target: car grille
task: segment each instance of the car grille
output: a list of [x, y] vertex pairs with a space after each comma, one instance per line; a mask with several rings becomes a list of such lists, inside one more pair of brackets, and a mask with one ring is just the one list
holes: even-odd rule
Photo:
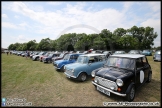
[[117, 86], [115, 82], [108, 80], [107, 79], [96, 76], [95, 79], [96, 81], [97, 79], [97, 83], [105, 87], [111, 89], [109, 88], [113, 86], [115, 89], [113, 90], [117, 90], [118, 87]]
[[65, 73], [66, 73], [71, 76], [73, 76], [73, 74], [72, 69], [66, 69]]

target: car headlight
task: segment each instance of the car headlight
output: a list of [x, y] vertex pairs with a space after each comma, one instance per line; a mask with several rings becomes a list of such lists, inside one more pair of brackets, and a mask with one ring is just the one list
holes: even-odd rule
[[95, 71], [92, 71], [91, 76], [94, 77], [95, 77]]
[[98, 79], [96, 77], [94, 80], [95, 83], [98, 83]]
[[118, 86], [123, 86], [123, 81], [121, 79], [117, 79], [116, 82]]

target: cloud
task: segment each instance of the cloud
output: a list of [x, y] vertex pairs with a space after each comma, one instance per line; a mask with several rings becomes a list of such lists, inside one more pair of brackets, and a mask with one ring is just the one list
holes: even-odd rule
[[[34, 3], [14, 2], [9, 3], [11, 4], [6, 4], [5, 10], [6, 9], [7, 9], [11, 10], [14, 14], [18, 14], [13, 17], [18, 18], [22, 20], [17, 24], [15, 24], [7, 22], [2, 22], [2, 27], [6, 27], [16, 29], [28, 28], [30, 32], [30, 34], [35, 33], [33, 37], [31, 38], [36, 38], [36, 40], [38, 36], [51, 37], [51, 39], [53, 39], [57, 37], [61, 32], [74, 25], [83, 24], [91, 26], [101, 31], [101, 30], [106, 29], [110, 30], [112, 33], [114, 29], [121, 28], [127, 29], [135, 25], [138, 26], [149, 26], [154, 27], [156, 31], [160, 31], [160, 23], [159, 4], [151, 2], [150, 3], [140, 2], [122, 2], [122, 9], [120, 10], [116, 8], [110, 8], [108, 7], [101, 9], [102, 7], [101, 5], [99, 10], [97, 9], [95, 4], [94, 3], [80, 2], [70, 4], [70, 2], [44, 2], [49, 5], [54, 5], [52, 9], [53, 9], [53, 11], [47, 10], [49, 9], [42, 6], [46, 6], [35, 5]], [[71, 32], [82, 33], [80, 32], [90, 33], [94, 31], [87, 28], [82, 27], [80, 28], [76, 28], [66, 31], [66, 33]], [[145, 11], [147, 12], [141, 14], [137, 13], [144, 10], [141, 9], [149, 10], [149, 12]], [[27, 37], [27, 34], [20, 36], [19, 35], [19, 40], [23, 39], [23, 36]], [[64, 4], [63, 8], [58, 9], [58, 6]], [[43, 37], [39, 37], [39, 40], [44, 38]], [[23, 21], [23, 19], [30, 19], [28, 20]], [[135, 11], [134, 7], [136, 7]], [[35, 8], [38, 7], [38, 9]]]
[[161, 4], [159, 0], [159, 2], [155, 1], [156, 2], [148, 2], [149, 7], [150, 7], [153, 12], [156, 12], [160, 10], [160, 4]]
[[28, 36], [20, 35], [16, 38], [19, 42], [27, 42], [31, 40], [28, 38], [26, 37]]
[[7, 22], [2, 22], [2, 27], [9, 28], [18, 29], [18, 25], [17, 27], [15, 24]]
[[25, 30], [25, 26], [26, 27], [30, 28], [30, 26], [25, 22], [19, 24], [15, 24], [8, 22], [2, 22], [2, 27], [8, 28], [15, 29]]
[[9, 17], [5, 14], [2, 14], [3, 19], [4, 18], [8, 18]]
[[48, 2], [47, 4], [57, 6], [55, 5], [60, 5], [64, 2]]
[[15, 15], [14, 18], [19, 19], [19, 16]]

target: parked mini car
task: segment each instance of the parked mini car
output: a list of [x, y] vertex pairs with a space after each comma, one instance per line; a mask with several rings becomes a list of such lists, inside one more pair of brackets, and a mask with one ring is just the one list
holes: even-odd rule
[[66, 65], [65, 66], [65, 72], [64, 72], [68, 78], [76, 79], [80, 81], [84, 81], [88, 79], [87, 78], [90, 74], [91, 76], [91, 72], [96, 69], [102, 67], [103, 67], [103, 66], [106, 61], [106, 56], [103, 54], [87, 54], [83, 55], [80, 55], [75, 63], [70, 64]]
[[20, 51], [22, 52], [18, 52], [17, 55], [18, 56], [22, 56], [20, 55], [24, 52]]
[[43, 57], [49, 57], [47, 56], [51, 53], [47, 52], [45, 55], [40, 55], [39, 57], [39, 61], [42, 62]]
[[152, 56], [152, 52], [149, 50], [143, 50], [142, 54], [148, 56]]
[[27, 52], [24, 52], [20, 55], [23, 57], [25, 57], [26, 53]]
[[140, 50], [131, 50], [127, 53], [130, 54], [142, 54], [142, 51]]
[[156, 51], [153, 57], [153, 60], [156, 61], [161, 61], [161, 50], [157, 50], [159, 51]]
[[88, 54], [88, 51], [83, 51], [84, 54]]
[[52, 59], [52, 63], [54, 63], [54, 61], [60, 60], [64, 58], [66, 54], [70, 54], [67, 52], [66, 53], [62, 53], [57, 57], [53, 57]]
[[34, 55], [32, 58], [33, 61], [37, 60], [38, 61], [39, 61], [39, 57], [46, 54], [46, 52], [40, 52], [38, 55]]
[[94, 50], [90, 52], [94, 54], [97, 53], [101, 54], [105, 51], [102, 50]]
[[61, 54], [59, 53], [51, 53], [47, 56], [49, 57], [43, 57], [42, 61], [45, 63], [52, 63], [52, 59], [53, 57], [57, 57]]
[[30, 58], [31, 58], [35, 55], [37, 55], [41, 52], [32, 52], [34, 53], [30, 54]]
[[114, 54], [125, 54], [127, 52], [123, 51], [115, 51]]
[[70, 53], [72, 54], [68, 54], [61, 60], [54, 61], [53, 66], [54, 64], [54, 68], [57, 70], [60, 70], [64, 72], [64, 66], [68, 64], [74, 63], [77, 59], [79, 55], [82, 55], [82, 53]]
[[95, 86], [97, 90], [109, 96], [110, 96], [111, 93], [115, 94], [119, 96], [126, 97], [126, 100], [129, 101], [129, 102], [134, 100], [136, 91], [140, 87], [146, 82], [150, 82], [152, 77], [152, 72], [151, 67], [145, 55], [135, 54], [132, 57], [132, 54], [121, 54], [117, 55], [111, 55], [106, 62], [104, 67], [95, 70], [91, 73], [92, 77], [92, 82], [94, 86]]

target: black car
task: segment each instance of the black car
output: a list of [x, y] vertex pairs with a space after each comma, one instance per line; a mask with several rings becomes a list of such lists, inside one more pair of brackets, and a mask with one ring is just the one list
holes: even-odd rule
[[145, 55], [135, 54], [132, 57], [132, 54], [119, 54], [117, 55], [110, 55], [107, 61], [104, 66], [104, 67], [92, 71], [92, 82], [94, 86], [95, 86], [97, 90], [109, 96], [110, 96], [111, 93], [115, 94], [119, 96], [125, 97], [128, 102], [133, 101], [135, 96], [136, 90], [140, 87], [146, 82], [150, 82], [152, 77], [152, 72], [151, 67], [149, 64]]

